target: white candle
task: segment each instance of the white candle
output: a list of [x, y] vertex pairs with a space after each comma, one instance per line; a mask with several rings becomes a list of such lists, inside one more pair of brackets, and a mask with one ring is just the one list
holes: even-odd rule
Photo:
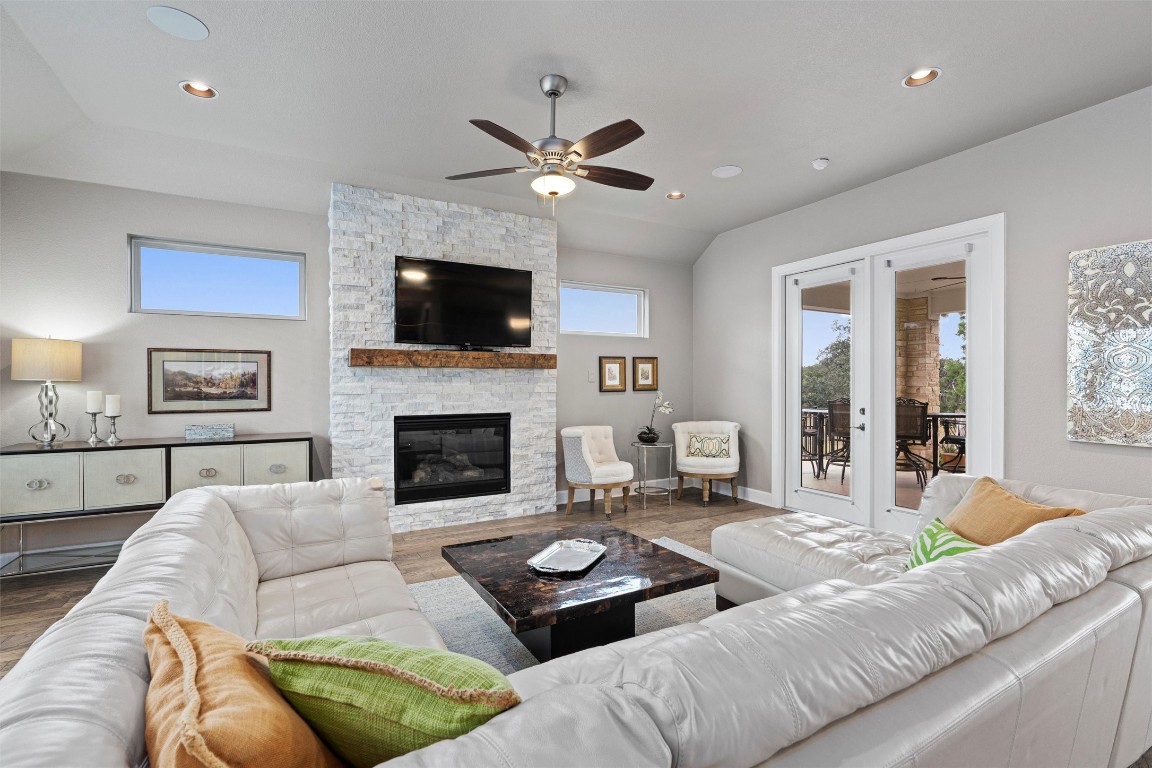
[[106, 399], [105, 408], [105, 416], [121, 416], [121, 395], [108, 395]]
[[104, 395], [103, 391], [86, 391], [86, 413], [100, 413], [102, 410]]

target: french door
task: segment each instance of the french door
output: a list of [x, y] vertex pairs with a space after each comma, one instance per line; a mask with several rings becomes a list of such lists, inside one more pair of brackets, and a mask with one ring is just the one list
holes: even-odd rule
[[871, 492], [871, 433], [868, 427], [871, 397], [869, 277], [865, 261], [857, 260], [789, 275], [785, 289], [788, 327], [786, 339], [786, 432], [793, 449], [789, 457], [786, 506], [867, 525]]
[[795, 511], [807, 511], [888, 530], [911, 533], [919, 520], [918, 510], [926, 484], [941, 471], [1003, 476], [1003, 386], [1004, 216], [996, 215], [773, 268], [772, 503]]

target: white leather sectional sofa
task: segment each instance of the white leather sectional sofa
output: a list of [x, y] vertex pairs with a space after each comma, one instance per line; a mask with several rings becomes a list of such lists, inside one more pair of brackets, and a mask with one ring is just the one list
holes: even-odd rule
[[160, 599], [169, 599], [172, 613], [212, 623], [248, 639], [313, 635], [368, 635], [414, 645], [444, 648], [441, 636], [421, 612], [392, 560], [392, 540], [382, 483], [368, 480], [327, 480], [314, 483], [194, 489], [174, 495], [156, 515], [127, 541], [117, 562], [86, 597], [38, 639], [0, 683], [0, 763], [9, 767], [41, 766], [45, 768], [139, 766], [147, 764], [144, 736], [144, 699], [151, 674], [142, 638], [150, 608]]
[[[467, 735], [396, 759], [388, 766], [678, 766], [1110, 766], [1126, 768], [1152, 741], [1152, 506], [1130, 506], [1042, 524], [1007, 542], [863, 586], [841, 579], [824, 580], [740, 606], [707, 619], [560, 658], [509, 677], [525, 701]], [[86, 599], [39, 640], [0, 684], [0, 753], [6, 766], [137, 766], [145, 764], [142, 717], [148, 670], [141, 637], [148, 607], [168, 597], [175, 612], [216, 623], [246, 637], [333, 632], [364, 633], [429, 646], [442, 645], [393, 569], [383, 496], [362, 481], [328, 481], [314, 485], [191, 491], [180, 495], [129, 541], [120, 560]]]
[[[816, 581], [727, 610], [698, 624], [683, 625], [568, 656], [509, 676], [524, 702], [466, 736], [404, 756], [388, 765], [428, 768], [450, 765], [703, 766], [1022, 766], [1127, 767], [1152, 745], [1152, 501], [1117, 497], [1109, 510], [1092, 504], [1102, 496], [1008, 482], [1007, 487], [1044, 503], [1089, 506], [1092, 514], [1041, 524], [1001, 544], [859, 585], [844, 578]], [[849, 534], [824, 536], [808, 527], [807, 543], [847, 541], [846, 575], [895, 554], [865, 540], [879, 532], [857, 527]], [[974, 478], [940, 477], [926, 495], [926, 514], [943, 516], [956, 504]]]

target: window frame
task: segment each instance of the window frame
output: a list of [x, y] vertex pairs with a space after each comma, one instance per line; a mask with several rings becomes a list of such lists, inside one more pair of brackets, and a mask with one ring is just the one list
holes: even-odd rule
[[[641, 338], [649, 338], [649, 293], [647, 289], [622, 286], [608, 285], [581, 281], [560, 279], [559, 284], [557, 326], [560, 334], [569, 335], [582, 335], [602, 337]], [[560, 318], [562, 311], [562, 292], [564, 288], [571, 288], [609, 293], [619, 293], [637, 296], [637, 302], [636, 333], [627, 333], [603, 331], [588, 331], [564, 330], [561, 325]]]
[[[130, 249], [130, 313], [287, 320], [307, 321], [307, 266], [305, 253], [213, 244], [129, 234], [128, 238]], [[141, 247], [169, 250], [293, 262], [299, 267], [298, 315], [278, 315], [247, 313], [145, 308], [141, 306], [142, 281], [141, 276]]]

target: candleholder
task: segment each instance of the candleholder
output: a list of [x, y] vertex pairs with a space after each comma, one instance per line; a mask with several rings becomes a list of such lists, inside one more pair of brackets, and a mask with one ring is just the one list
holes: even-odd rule
[[102, 411], [85, 411], [91, 418], [90, 433], [90, 437], [87, 442], [94, 446], [103, 440], [98, 436], [97, 417]]
[[116, 421], [120, 416], [106, 416], [110, 421], [110, 434], [106, 441], [110, 445], [114, 445], [119, 442], [122, 440], [117, 436], [116, 427]]

